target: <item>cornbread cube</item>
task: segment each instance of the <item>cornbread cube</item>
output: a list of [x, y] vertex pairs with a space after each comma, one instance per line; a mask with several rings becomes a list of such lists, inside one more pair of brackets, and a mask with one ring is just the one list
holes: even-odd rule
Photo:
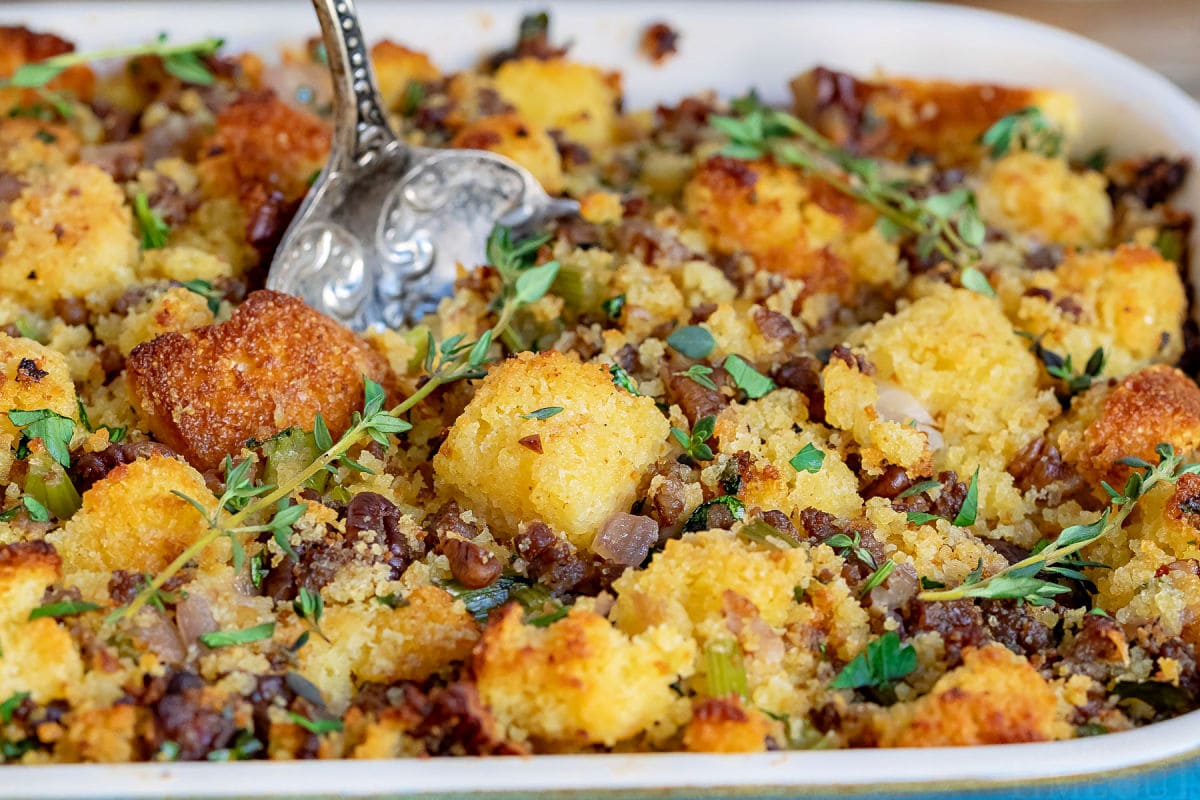
[[409, 82], [436, 82], [441, 76], [440, 70], [435, 66], [426, 53], [410, 49], [385, 38], [371, 47], [371, 56], [381, 96], [386, 107], [394, 111], [402, 107]]
[[[71, 52], [76, 49], [71, 42], [51, 33], [34, 31], [22, 26], [0, 26], [0, 77], [9, 77], [21, 66]], [[47, 84], [47, 88], [54, 91], [65, 91], [85, 102], [91, 99], [96, 77], [86, 64], [77, 64], [67, 68]], [[43, 100], [35, 89], [4, 88], [0, 90], [0, 115], [7, 117], [15, 107], [27, 107]]]
[[[934, 452], [934, 470], [955, 469], [963, 480], [980, 467], [979, 496], [980, 517], [1013, 523], [1027, 516], [1022, 498], [1006, 468], [1019, 449], [1042, 434], [1061, 408], [1050, 390], [1039, 388], [1042, 368], [1029, 349], [1027, 340], [1016, 335], [996, 300], [971, 291], [940, 286], [899, 311], [855, 332], [850, 341], [862, 345], [876, 369], [875, 380], [896, 385], [929, 414], [946, 443]], [[881, 416], [914, 416], [905, 403], [887, 414], [876, 406]]]
[[28, 410], [47, 409], [73, 419], [77, 414], [76, 391], [70, 377], [67, 361], [64, 355], [31, 339], [11, 337], [0, 332], [0, 434], [17, 435], [17, 430], [8, 419], [7, 412], [15, 409]]
[[66, 125], [21, 117], [0, 119], [0, 168], [17, 175], [38, 170], [63, 168], [78, 159], [80, 147], [79, 137]]
[[[873, 214], [819, 181], [802, 178], [797, 171], [765, 161], [749, 162], [718, 156], [702, 162], [684, 188], [683, 203], [688, 216], [693, 219], [715, 251], [726, 254], [748, 253], [760, 268], [790, 278], [804, 280], [807, 293], [828, 292], [848, 297], [853, 293], [855, 269], [844, 246], [873, 223]], [[862, 257], [875, 258], [874, 254], [867, 253]]]
[[131, 213], [120, 188], [99, 168], [86, 164], [78, 164], [34, 179], [8, 208], [12, 226], [0, 229], [0, 249], [5, 255], [0, 261], [0, 285], [18, 301], [38, 310], [48, 311], [57, 299], [90, 296], [102, 304], [115, 298], [133, 279], [138, 247], [134, 234]]
[[4, 655], [0, 660], [0, 694], [7, 698], [18, 692], [30, 692], [32, 699], [40, 704], [63, 698], [82, 677], [82, 665], [79, 651], [69, 632], [53, 618], [28, 619], [30, 612], [41, 604], [46, 589], [60, 579], [60, 560], [50, 545], [43, 542], [24, 542], [0, 546], [0, 648]]
[[611, 142], [621, 90], [619, 73], [605, 73], [598, 68], [558, 58], [544, 60], [528, 57], [505, 62], [495, 73], [495, 87], [505, 101], [513, 105], [522, 118], [550, 130], [559, 129], [568, 139], [589, 147], [603, 147]]
[[1017, 153], [1002, 158], [986, 168], [977, 195], [978, 208], [984, 221], [995, 226], [1044, 241], [1075, 247], [1094, 247], [1105, 244], [1112, 224], [1112, 206], [1106, 190], [1107, 180], [1102, 174], [1094, 171], [1073, 172], [1066, 161], [1031, 153]]
[[918, 747], [959, 746], [1043, 741], [1070, 738], [1073, 729], [1063, 717], [1063, 708], [1055, 691], [1027, 660], [997, 643], [982, 648], [964, 650], [964, 664], [938, 680], [929, 694], [915, 701], [899, 703], [877, 713], [872, 721], [877, 745], [883, 747]]
[[453, 663], [467, 659], [479, 637], [478, 625], [462, 604], [443, 590], [432, 586], [423, 586], [405, 596], [407, 603], [393, 609], [374, 601], [328, 608], [321, 624], [330, 641], [315, 636], [299, 653], [299, 671], [319, 688], [332, 709], [340, 711], [346, 707], [357, 682], [374, 682], [386, 685], [405, 680], [422, 681]]
[[177, 459], [155, 453], [149, 457], [116, 467], [83, 494], [81, 509], [59, 530], [47, 535], [47, 540], [57, 548], [68, 583], [78, 582], [87, 593], [83, 578], [92, 573], [100, 573], [105, 583], [111, 571], [118, 569], [156, 574], [209, 529], [198, 509], [172, 492], [179, 492], [197, 501], [211, 514], [217, 503], [199, 472]]
[[215, 319], [208, 307], [206, 299], [198, 294], [181, 287], [173, 287], [123, 318], [116, 344], [122, 355], [127, 357], [137, 345], [154, 339], [160, 335], [170, 332], [184, 332], [212, 324]]
[[757, 708], [746, 708], [738, 696], [730, 696], [722, 698], [709, 698], [698, 703], [682, 740], [687, 751], [696, 752], [735, 753], [760, 752], [766, 750], [766, 737], [772, 732], [772, 722]]
[[157, 278], [183, 282], [196, 279], [210, 281], [232, 274], [231, 265], [209, 252], [190, 246], [174, 245], [144, 252], [138, 268], [139, 277], [152, 279]]
[[911, 156], [935, 157], [941, 165], [967, 165], [983, 155], [979, 140], [983, 133], [1002, 117], [1033, 105], [1063, 129], [1069, 139], [1079, 128], [1079, 115], [1073, 96], [1043, 89], [886, 76], [878, 79], [864, 80], [820, 66], [795, 78], [791, 83], [796, 112], [837, 144], [859, 153], [904, 161]]
[[1151, 248], [1125, 244], [1115, 250], [1070, 254], [1055, 270], [1036, 272], [1031, 282], [1032, 287], [1050, 292], [1050, 298], [1034, 292], [1022, 297], [1015, 318], [1016, 327], [1042, 337], [1045, 348], [1072, 358], [1073, 364], [1084, 365], [1095, 348], [1103, 348], [1108, 355], [1105, 374], [1120, 377], [1150, 362], [1175, 362], [1183, 352], [1183, 324], [1187, 310], [1187, 293], [1176, 266]]
[[352, 332], [303, 303], [299, 298], [265, 290], [252, 293], [226, 322], [183, 333], [166, 333], [133, 349], [126, 367], [132, 401], [154, 435], [202, 470], [217, 466], [227, 454], [237, 453], [250, 437], [264, 439], [292, 425], [311, 430], [317, 413], [321, 413], [335, 438], [349, 426], [352, 412], [362, 406], [364, 375], [386, 385], [392, 380], [385, 359]]
[[72, 715], [65, 737], [58, 743], [55, 754], [65, 762], [106, 763], [127, 763], [137, 760], [139, 753], [137, 730], [138, 711], [133, 705], [122, 704], [104, 708], [90, 708], [82, 710]]
[[645, 569], [627, 571], [612, 584], [617, 597], [611, 616], [621, 629], [634, 635], [656, 625], [667, 624], [687, 632], [712, 620], [724, 620], [723, 595], [731, 591], [752, 603], [762, 620], [774, 627], [782, 627], [795, 604], [794, 588], [811, 580], [813, 569], [807, 550], [799, 548], [780, 549], [751, 547], [730, 532], [714, 530], [685, 535], [667, 542], [664, 549]]
[[555, 143], [542, 126], [526, 121], [516, 114], [503, 114], [479, 119], [460, 129], [451, 142], [452, 147], [489, 150], [509, 158], [529, 170], [547, 191], [553, 194], [561, 192], [563, 184], [561, 160]]
[[1164, 365], [1154, 365], [1128, 376], [1114, 387], [1103, 385], [1095, 386], [1073, 404], [1071, 416], [1057, 436], [1058, 446], [1066, 460], [1095, 484], [1104, 479], [1114, 486], [1121, 486], [1131, 469], [1115, 462], [1124, 457], [1132, 456], [1156, 463], [1155, 447], [1161, 442], [1169, 443], [1181, 454], [1193, 453], [1200, 445], [1200, 388], [1180, 370]]
[[[239, 239], [262, 251], [268, 251], [282, 234], [288, 210], [306, 194], [311, 176], [324, 165], [330, 146], [330, 128], [323, 120], [284, 101], [271, 92], [245, 93], [219, 113], [215, 133], [203, 149], [208, 155], [197, 166], [204, 195], [209, 202], [197, 210], [201, 218], [189, 222], [201, 228], [200, 239], [227, 236], [230, 225], [240, 234]], [[242, 214], [231, 217], [229, 206], [208, 204], [235, 198]], [[183, 239], [184, 243], [208, 248], [192, 239]], [[237, 257], [225, 257], [232, 264], [239, 263]], [[205, 213], [216, 218], [203, 220]], [[229, 253], [223, 247], [216, 252]]]
[[[473, 511], [503, 533], [513, 534], [522, 521], [540, 520], [567, 535], [577, 546], [586, 547], [606, 520], [617, 511], [627, 511], [634, 501], [641, 478], [663, 451], [670, 426], [651, 398], [634, 396], [613, 384], [610, 374], [601, 364], [582, 364], [565, 355], [552, 351], [539, 354], [522, 353], [493, 369], [450, 430], [433, 461], [439, 483], [454, 492]], [[521, 416], [546, 407], [561, 407], [563, 411], [545, 419], [526, 419]]]
[[472, 659], [479, 694], [502, 726], [525, 732], [531, 739], [580, 745], [591, 744], [611, 745], [640, 733], [668, 714], [677, 699], [670, 685], [691, 672], [695, 654], [695, 643], [663, 625], [629, 638], [596, 613], [578, 609], [546, 628], [523, 625], [519, 606], [513, 604], [488, 625]]

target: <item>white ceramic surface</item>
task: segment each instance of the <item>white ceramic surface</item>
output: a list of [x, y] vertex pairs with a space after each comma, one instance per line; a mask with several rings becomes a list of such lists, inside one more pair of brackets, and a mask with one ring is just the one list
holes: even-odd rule
[[[360, 0], [363, 22], [371, 38], [387, 36], [429, 51], [444, 68], [460, 67], [511, 41], [522, 12], [550, 8], [555, 38], [572, 38], [574, 57], [623, 69], [629, 108], [673, 99], [707, 87], [732, 95], [755, 85], [767, 99], [785, 100], [787, 79], [817, 62], [865, 74], [877, 69], [917, 75], [1052, 86], [1076, 93], [1084, 113], [1086, 133], [1080, 151], [1108, 144], [1116, 155], [1158, 151], [1200, 158], [1200, 108], [1181, 91], [1146, 68], [1096, 44], [1061, 31], [1012, 18], [968, 9], [903, 2], [773, 3], [769, 2], [633, 2], [409, 3]], [[355, 796], [375, 794], [756, 786], [823, 786], [1057, 778], [1152, 764], [1200, 750], [1200, 712], [1131, 732], [1057, 743], [948, 750], [798, 752], [743, 756], [660, 755], [413, 760], [360, 763], [339, 762], [33, 767], [3, 767], [0, 795], [22, 797], [280, 796], [323, 793]], [[132, 2], [30, 3], [0, 2], [0, 24], [23, 24], [64, 33], [86, 49], [149, 38], [162, 30], [179, 40], [217, 33], [234, 47], [268, 51], [316, 32], [306, 0], [162, 3]], [[680, 56], [654, 68], [636, 52], [637, 35], [645, 23], [663, 19], [682, 33]], [[1200, 211], [1200, 180], [1191, 179], [1182, 203]]]

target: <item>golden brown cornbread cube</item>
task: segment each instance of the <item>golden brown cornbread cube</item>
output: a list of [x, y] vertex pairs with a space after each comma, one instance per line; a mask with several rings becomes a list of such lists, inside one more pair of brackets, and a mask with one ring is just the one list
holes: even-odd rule
[[1183, 324], [1187, 309], [1187, 294], [1176, 265], [1151, 248], [1124, 244], [1115, 250], [1071, 254], [1054, 270], [1035, 273], [1030, 286], [1050, 292], [1050, 297], [1028, 292], [1018, 306], [1015, 323], [1018, 328], [1042, 337], [1044, 347], [1065, 356], [1070, 355], [1074, 364], [1083, 366], [1096, 348], [1103, 348], [1108, 356], [1104, 374], [1120, 377], [1148, 362], [1174, 362], [1183, 353]]
[[0, 118], [0, 169], [19, 175], [23, 173], [64, 167], [78, 159], [80, 147], [79, 137], [67, 125], [22, 117], [10, 118]]
[[472, 122], [460, 129], [451, 142], [452, 147], [488, 150], [507, 157], [529, 170], [547, 191], [553, 194], [561, 192], [563, 184], [561, 160], [555, 143], [542, 126], [527, 121], [518, 115], [510, 113], [487, 117]]
[[760, 752], [766, 750], [766, 738], [772, 730], [771, 721], [757, 709], [745, 707], [742, 701], [735, 694], [722, 698], [710, 698], [698, 702], [683, 737], [684, 748], [692, 752], [737, 753]]
[[262, 252], [268, 252], [282, 234], [292, 208], [306, 195], [311, 176], [323, 167], [330, 147], [330, 128], [324, 121], [283, 101], [270, 91], [244, 94], [218, 114], [215, 133], [204, 149], [209, 155], [197, 165], [205, 195], [210, 198], [236, 197], [243, 216], [236, 224], [244, 228], [244, 239]]
[[248, 438], [262, 439], [293, 425], [311, 431], [316, 414], [321, 413], [335, 438], [349, 426], [352, 413], [363, 405], [363, 374], [385, 385], [391, 381], [386, 361], [355, 334], [292, 296], [264, 290], [252, 293], [228, 321], [184, 333], [168, 333], [134, 348], [128, 360], [127, 372], [132, 400], [155, 436], [202, 470], [217, 466], [227, 454], [236, 454]]
[[475, 651], [473, 662], [479, 693], [501, 725], [525, 732], [534, 741], [611, 745], [640, 733], [666, 714], [677, 698], [670, 685], [690, 672], [695, 652], [694, 643], [663, 626], [630, 638], [599, 615], [578, 608], [546, 628], [522, 624], [520, 607], [511, 603], [499, 619], [492, 619]]
[[121, 190], [105, 172], [92, 165], [78, 164], [33, 179], [8, 209], [12, 225], [0, 228], [0, 285], [17, 300], [34, 308], [49, 311], [56, 299], [91, 296], [101, 305], [115, 298], [133, 279], [139, 244], [134, 236], [131, 212]]
[[77, 413], [76, 391], [70, 377], [66, 358], [62, 354], [31, 339], [11, 337], [0, 332], [0, 434], [16, 435], [17, 430], [8, 419], [7, 412], [13, 410], [30, 410], [47, 409], [73, 419]]
[[964, 664], [938, 680], [929, 694], [911, 702], [898, 703], [877, 714], [873, 720], [875, 744], [882, 747], [918, 747], [959, 746], [1043, 741], [1068, 738], [1073, 730], [1063, 717], [1057, 693], [1026, 660], [997, 643], [981, 648], [964, 651]]
[[1112, 206], [1106, 190], [1107, 181], [1102, 174], [1092, 171], [1074, 172], [1066, 161], [1031, 153], [1015, 153], [986, 166], [977, 195], [978, 207], [983, 220], [992, 225], [1045, 242], [1075, 247], [1096, 247], [1106, 243], [1112, 224]]
[[116, 763], [127, 763], [142, 757], [137, 729], [138, 709], [129, 703], [103, 708], [88, 708], [75, 713], [69, 719], [66, 734], [58, 743], [54, 754], [65, 762]]
[[[566, 534], [577, 545], [586, 547], [605, 521], [617, 511], [628, 511], [634, 501], [641, 478], [663, 452], [670, 425], [650, 397], [636, 397], [614, 385], [609, 371], [601, 364], [582, 364], [563, 354], [552, 351], [536, 354], [524, 352], [492, 369], [461, 416], [454, 423], [433, 462], [438, 481], [459, 496], [468, 507], [502, 533], [513, 534], [521, 522], [539, 520]], [[526, 419], [521, 416], [550, 406], [564, 409], [546, 419]]]
[[[0, 26], [0, 78], [9, 77], [21, 66], [71, 52], [76, 49], [72, 43], [54, 34], [34, 31], [22, 26]], [[92, 70], [85, 64], [77, 64], [67, 68], [47, 84], [47, 88], [54, 91], [65, 91], [86, 102], [91, 98], [95, 82]], [[39, 102], [46, 102], [35, 89], [0, 88], [0, 115], [8, 116], [9, 111], [17, 107], [27, 107]]]
[[183, 287], [174, 287], [145, 303], [122, 319], [116, 344], [121, 354], [127, 357], [138, 344], [149, 341], [167, 332], [184, 332], [211, 324], [215, 321], [204, 297]]
[[422, 681], [453, 663], [467, 659], [479, 637], [478, 625], [462, 604], [440, 588], [424, 585], [405, 596], [407, 603], [393, 609], [375, 601], [327, 608], [321, 627], [332, 642], [314, 636], [299, 654], [299, 671], [321, 689], [332, 709], [344, 709], [357, 683], [374, 682], [386, 685], [403, 680]]
[[53, 618], [28, 619], [30, 612], [41, 604], [47, 587], [58, 582], [60, 575], [60, 560], [51, 546], [43, 542], [23, 542], [0, 546], [0, 653], [0, 694], [6, 698], [18, 692], [30, 692], [32, 699], [40, 704], [66, 697], [82, 676], [82, 665], [78, 649], [70, 634]]
[[435, 66], [426, 53], [410, 49], [385, 38], [371, 47], [371, 59], [373, 63], [380, 93], [386, 107], [394, 111], [401, 108], [405, 99], [407, 88], [410, 82], [436, 82], [441, 76], [440, 70]]
[[1076, 399], [1079, 409], [1072, 408], [1072, 418], [1058, 436], [1058, 445], [1065, 459], [1094, 483], [1105, 480], [1115, 487], [1121, 486], [1130, 469], [1115, 462], [1130, 455], [1157, 464], [1156, 446], [1163, 442], [1171, 444], [1178, 454], [1188, 454], [1200, 447], [1200, 388], [1180, 370], [1164, 365], [1154, 365], [1128, 376], [1114, 388], [1104, 385], [1093, 387], [1084, 397]]
[[[934, 427], [942, 434], [944, 445], [933, 448], [934, 470], [954, 469], [964, 481], [979, 467], [979, 516], [1013, 523], [1026, 515], [1021, 495], [1006, 467], [1018, 450], [1041, 435], [1060, 408], [1051, 391], [1039, 388], [1043, 368], [1029, 350], [1028, 341], [1018, 336], [996, 300], [965, 289], [951, 289], [942, 285], [906, 307], [855, 332], [851, 343], [861, 344], [876, 370], [874, 378], [882, 384], [893, 384], [932, 417]], [[895, 416], [902, 422], [914, 414], [907, 399], [886, 412], [875, 405], [881, 416]]]
[[591, 66], [558, 58], [544, 60], [528, 57], [505, 62], [495, 73], [495, 87], [505, 101], [515, 106], [520, 116], [549, 130], [560, 130], [568, 139], [589, 147], [603, 147], [611, 142], [621, 90], [619, 74], [607, 72]]
[[117, 467], [82, 494], [82, 507], [61, 529], [46, 536], [59, 552], [68, 582], [76, 582], [82, 573], [101, 573], [105, 583], [110, 572], [117, 569], [157, 573], [209, 529], [196, 507], [172, 493], [179, 492], [194, 499], [211, 512], [216, 503], [203, 478], [196, 470], [176, 458], [155, 454], [148, 458]]
[[797, 113], [837, 144], [864, 155], [881, 156], [903, 162], [911, 156], [934, 157], [942, 165], [963, 165], [977, 160], [984, 152], [978, 141], [984, 132], [1002, 117], [1034, 105], [1071, 135], [1079, 126], [1077, 108], [1071, 95], [1047, 90], [985, 84], [916, 79], [894, 76], [865, 80], [819, 66], [795, 78], [790, 84]]
[[795, 170], [764, 161], [746, 162], [718, 155], [701, 164], [684, 188], [683, 205], [709, 240], [709, 246], [719, 253], [749, 253], [761, 269], [804, 281], [806, 293], [833, 293], [851, 297], [854, 286], [853, 241], [870, 229], [875, 214], [819, 181], [807, 180]]

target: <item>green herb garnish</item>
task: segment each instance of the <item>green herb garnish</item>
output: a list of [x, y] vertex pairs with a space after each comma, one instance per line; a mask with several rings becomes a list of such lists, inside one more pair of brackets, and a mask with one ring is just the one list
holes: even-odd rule
[[207, 307], [214, 316], [219, 313], [222, 300], [223, 299], [221, 293], [215, 289], [209, 281], [198, 279], [193, 279], [182, 282], [182, 286], [192, 292], [205, 298]]
[[944, 485], [940, 481], [932, 480], [925, 480], [917, 483], [897, 495], [897, 499], [901, 499], [911, 497], [929, 491], [940, 488]]
[[617, 364], [612, 364], [609, 369], [614, 385], [626, 391], [635, 396], [641, 396], [632, 378], [626, 370]]
[[16, 711], [24, 701], [32, 695], [27, 691], [20, 692], [15, 692], [0, 704], [0, 722], [7, 724], [11, 722]]
[[1052, 157], [1057, 156], [1061, 151], [1064, 139], [1062, 130], [1037, 107], [1027, 107], [1001, 118], [981, 136], [980, 143], [989, 149], [992, 158], [1000, 158], [1015, 148]]
[[288, 716], [291, 721], [312, 733], [317, 735], [321, 735], [332, 732], [339, 732], [343, 730], [343, 724], [341, 720], [337, 719], [320, 719], [314, 720], [294, 712], [288, 712]]
[[690, 532], [704, 530], [708, 528], [708, 518], [710, 509], [716, 506], [723, 506], [729, 511], [735, 521], [741, 521], [745, 516], [745, 505], [736, 497], [728, 495], [723, 495], [704, 502], [693, 511], [684, 524], [683, 531]]
[[520, 418], [527, 419], [545, 420], [560, 413], [565, 409], [562, 407], [552, 406], [538, 409], [529, 413], [520, 415]]
[[801, 472], [816, 473], [820, 471], [825, 457], [825, 453], [817, 448], [812, 443], [808, 443], [794, 456], [788, 462], [796, 472]]
[[609, 318], [614, 320], [619, 319], [626, 302], [626, 294], [621, 294], [604, 300], [601, 304], [601, 307]]
[[687, 377], [699, 385], [714, 391], [718, 391], [718, 387], [713, 380], [709, 377], [713, 372], [713, 368], [700, 364], [693, 364], [686, 370], [675, 374]]
[[1182, 475], [1200, 472], [1200, 464], [1182, 465], [1182, 460], [1168, 443], [1161, 443], [1155, 448], [1160, 462], [1154, 466], [1139, 458], [1126, 457], [1117, 462], [1134, 468], [1120, 493], [1104, 481], [1101, 485], [1109, 496], [1110, 504], [1092, 523], [1067, 527], [1043, 550], [1005, 568], [986, 579], [981, 578], [982, 563], [960, 586], [950, 589], [921, 592], [919, 598], [926, 601], [949, 600], [963, 598], [1018, 599], [1036, 605], [1051, 605], [1053, 596], [1070, 592], [1067, 587], [1036, 577], [1040, 572], [1064, 561], [1084, 547], [1111, 531], [1119, 529], [1136, 505], [1137, 501], [1160, 482], [1175, 483]]
[[712, 437], [715, 425], [715, 417], [710, 415], [698, 420], [690, 433], [679, 428], [671, 427], [671, 433], [686, 453], [698, 461], [711, 461], [714, 457], [713, 450], [705, 443]]
[[230, 631], [218, 631], [206, 633], [199, 635], [198, 640], [208, 648], [213, 649], [250, 643], [272, 638], [275, 627], [275, 622], [267, 622], [246, 629]]
[[879, 228], [889, 239], [908, 234], [916, 237], [918, 254], [924, 259], [936, 252], [963, 271], [963, 286], [991, 295], [992, 289], [977, 267], [986, 230], [976, 208], [973, 195], [964, 188], [920, 200], [913, 196], [904, 182], [886, 179], [881, 162], [849, 154], [793, 115], [764, 106], [753, 93], [732, 103], [733, 116], [709, 116], [709, 125], [730, 137], [730, 143], [720, 152], [726, 157], [753, 160], [770, 156], [780, 163], [798, 167], [824, 181], [837, 190], [871, 207], [880, 215]]
[[70, 443], [74, 433], [75, 422], [69, 418], [48, 409], [36, 410], [11, 410], [7, 412], [8, 419], [13, 425], [21, 430], [22, 438], [17, 450], [17, 458], [28, 458], [28, 442], [36, 439], [40, 439], [51, 457], [64, 467], [70, 467]]
[[86, 601], [72, 601], [68, 600], [43, 605], [32, 609], [27, 620], [32, 621], [44, 617], [59, 618], [77, 615], [101, 609], [100, 605]]
[[855, 529], [853, 536], [843, 533], [835, 534], [824, 540], [823, 544], [827, 545], [835, 550], [844, 559], [848, 553], [852, 554], [861, 562], [872, 570], [876, 569], [877, 565], [873, 555], [861, 542], [861, 532]]
[[889, 631], [867, 645], [866, 649], [847, 664], [829, 686], [835, 689], [869, 689], [877, 697], [886, 702], [895, 701], [894, 684], [914, 671], [918, 663], [916, 651], [910, 644], [902, 644], [896, 631]]
[[889, 577], [896, 567], [896, 563], [889, 558], [873, 572], [861, 588], [859, 593], [860, 597], [864, 597], [870, 593], [873, 589], [879, 586]]
[[689, 325], [678, 328], [667, 339], [668, 345], [686, 357], [694, 359], [702, 359], [709, 355], [717, 343], [711, 333], [705, 327], [694, 325]]
[[730, 375], [738, 387], [744, 391], [749, 399], [759, 399], [776, 388], [774, 382], [769, 378], [761, 374], [742, 358], [735, 354], [730, 354], [723, 363], [723, 367]]
[[141, 233], [142, 249], [147, 250], [163, 248], [166, 244], [170, 229], [161, 216], [150, 207], [147, 195], [143, 192], [138, 192], [134, 199], [134, 214]]

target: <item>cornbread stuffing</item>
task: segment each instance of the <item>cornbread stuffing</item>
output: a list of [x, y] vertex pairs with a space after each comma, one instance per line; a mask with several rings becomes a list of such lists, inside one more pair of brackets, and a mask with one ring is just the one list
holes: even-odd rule
[[[807, 70], [794, 79], [788, 108], [703, 92], [651, 110], [625, 109], [619, 71], [573, 59], [541, 15], [525, 19], [517, 42], [468, 70], [446, 73], [412, 42], [381, 41], [371, 50], [392, 127], [412, 145], [488, 149], [527, 167], [550, 193], [578, 199], [582, 212], [525, 235], [497, 227], [483, 263], [462, 263], [453, 295], [413, 327], [355, 333], [291, 297], [262, 288], [273, 252], [331, 147], [327, 56], [315, 40], [284, 53], [280, 66], [206, 42], [154, 42], [124, 63], [81, 57], [57, 34], [0, 27], [0, 760], [17, 763], [402, 757], [622, 751], [750, 752], [787, 749], [936, 746], [1048, 741], [1132, 729], [1200, 706], [1200, 469], [1189, 466], [1200, 445], [1200, 358], [1186, 280], [1191, 214], [1171, 204], [1190, 164], [1172, 153], [1116, 160], [1077, 151], [1080, 109], [1061, 91]], [[662, 22], [647, 32], [656, 61], [686, 45]]]

